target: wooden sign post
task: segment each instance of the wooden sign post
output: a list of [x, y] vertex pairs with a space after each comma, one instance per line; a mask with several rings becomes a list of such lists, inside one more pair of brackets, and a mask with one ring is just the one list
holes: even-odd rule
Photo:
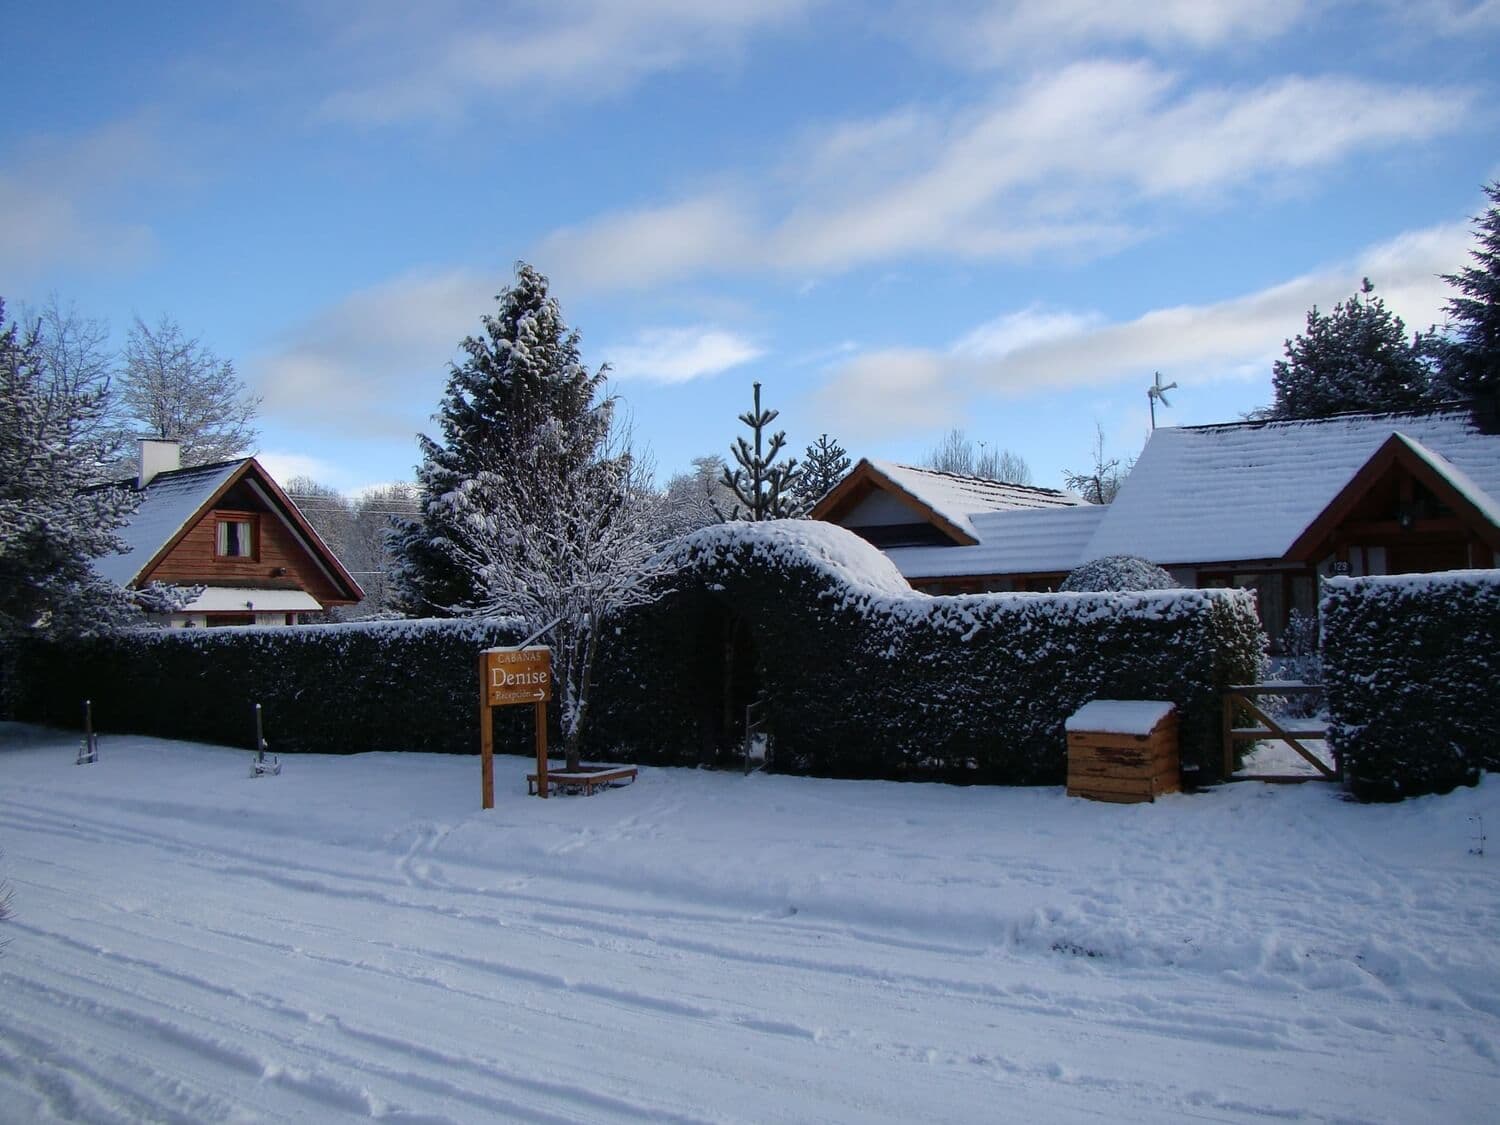
[[479, 658], [481, 754], [482, 762], [482, 808], [494, 808], [493, 745], [493, 707], [526, 703], [534, 704], [535, 726], [535, 744], [540, 797], [547, 797], [547, 705], [552, 693], [551, 652], [547, 646], [532, 646], [524, 648], [495, 648], [482, 651]]

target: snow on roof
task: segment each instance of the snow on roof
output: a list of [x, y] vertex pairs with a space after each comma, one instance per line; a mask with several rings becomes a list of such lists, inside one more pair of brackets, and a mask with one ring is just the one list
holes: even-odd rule
[[1175, 704], [1165, 701], [1111, 700], [1096, 699], [1086, 704], [1071, 715], [1065, 722], [1065, 729], [1070, 732], [1097, 732], [1138, 735], [1149, 735], [1162, 720], [1172, 713]]
[[1483, 489], [1465, 472], [1446, 458], [1434, 452], [1405, 434], [1398, 432], [1395, 436], [1415, 455], [1424, 461], [1439, 474], [1492, 523], [1500, 527], [1500, 503]]
[[1071, 571], [1077, 564], [1107, 509], [1098, 505], [1082, 504], [1063, 507], [984, 512], [970, 517], [979, 544], [969, 546], [930, 546], [890, 548], [885, 552], [907, 578], [930, 578], [966, 575], [1039, 574]]
[[1081, 497], [1057, 490], [1008, 483], [880, 460], [870, 459], [870, 464], [910, 496], [925, 504], [945, 519], [979, 538], [971, 518], [979, 513], [1023, 509], [1047, 509], [1084, 505]]
[[1326, 419], [1157, 429], [1087, 546], [1083, 560], [1117, 554], [1137, 555], [1163, 565], [1279, 558], [1386, 440], [1398, 432], [1443, 459], [1442, 471], [1488, 512], [1500, 494], [1500, 434], [1486, 431], [1467, 407], [1432, 411], [1342, 415]]
[[322, 604], [303, 590], [216, 586], [204, 588], [198, 596], [181, 608], [180, 612], [260, 611], [265, 612], [309, 612], [322, 610]]
[[153, 557], [199, 510], [203, 505], [248, 459], [238, 459], [217, 464], [160, 473], [141, 491], [138, 509], [115, 534], [129, 547], [127, 552], [102, 556], [94, 561], [93, 568], [101, 577], [125, 587], [140, 577], [140, 572]]

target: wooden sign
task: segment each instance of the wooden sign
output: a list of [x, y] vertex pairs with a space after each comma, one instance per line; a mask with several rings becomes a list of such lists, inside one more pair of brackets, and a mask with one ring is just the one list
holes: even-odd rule
[[538, 774], [541, 780], [540, 796], [547, 797], [547, 704], [552, 694], [551, 653], [547, 646], [531, 646], [526, 648], [500, 648], [484, 650], [479, 655], [482, 795], [482, 808], [491, 809], [494, 804], [492, 707], [514, 704], [530, 704], [534, 705], [535, 747]]
[[485, 681], [488, 705], [493, 706], [513, 704], [545, 702], [551, 700], [551, 650], [544, 646], [534, 646], [526, 649], [493, 649], [484, 651]]

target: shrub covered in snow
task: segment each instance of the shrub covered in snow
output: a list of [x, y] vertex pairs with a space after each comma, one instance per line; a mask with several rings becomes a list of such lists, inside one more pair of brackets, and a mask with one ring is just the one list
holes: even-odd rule
[[1092, 592], [1118, 592], [1175, 589], [1178, 585], [1165, 570], [1146, 560], [1133, 556], [1117, 555], [1103, 557], [1086, 563], [1073, 570], [1058, 588], [1059, 592], [1077, 593]]
[[[1184, 759], [1210, 778], [1219, 770], [1219, 694], [1227, 684], [1255, 678], [1264, 645], [1251, 597], [1243, 591], [1180, 590], [1134, 594], [992, 594], [934, 598], [913, 592], [885, 556], [844, 529], [823, 523], [792, 521], [708, 527], [681, 541], [673, 594], [632, 619], [612, 645], [603, 678], [613, 684], [610, 723], [601, 732], [642, 760], [685, 761], [700, 747], [733, 740], [738, 710], [757, 687], [768, 699], [776, 768], [829, 775], [940, 778], [1006, 783], [1059, 782], [1065, 777], [1065, 719], [1077, 706], [1097, 697], [1171, 700], [1181, 712]], [[747, 689], [744, 668], [725, 669], [725, 651], [756, 664]]]
[[[26, 652], [21, 714], [60, 725], [77, 725], [84, 694], [93, 699], [95, 720], [102, 732], [125, 731], [246, 746], [253, 745], [252, 704], [262, 703], [267, 739], [273, 751], [358, 752], [376, 750], [418, 750], [467, 753], [477, 749], [477, 653], [484, 648], [521, 640], [515, 624], [490, 620], [419, 620], [394, 622], [364, 622], [284, 628], [135, 630], [66, 645], [34, 644]], [[530, 746], [530, 712], [510, 707], [497, 712], [497, 737]]]
[[[1219, 769], [1219, 697], [1226, 684], [1255, 679], [1264, 645], [1250, 594], [1235, 590], [1181, 590], [1117, 594], [996, 594], [934, 598], [913, 591], [886, 556], [844, 529], [808, 520], [710, 526], [677, 542], [665, 597], [621, 616], [604, 637], [595, 678], [596, 719], [585, 733], [586, 755], [684, 765], [723, 756], [738, 742], [745, 704], [764, 691], [777, 769], [849, 777], [921, 777], [998, 783], [1057, 783], [1065, 774], [1065, 719], [1094, 698], [1162, 699], [1178, 705], [1184, 762], [1213, 778]], [[476, 658], [480, 648], [515, 641], [514, 630], [495, 622], [435, 621], [132, 634], [35, 652], [28, 677], [31, 717], [76, 724], [82, 684], [88, 683], [100, 727], [249, 745], [251, 702], [263, 702], [272, 750], [474, 750], [477, 746]], [[529, 708], [498, 709], [497, 748], [530, 749]]]
[[1397, 800], [1422, 793], [1441, 792], [1475, 781], [1479, 770], [1500, 767], [1500, 571], [1489, 570], [1437, 574], [1327, 580], [1322, 597], [1323, 661], [1331, 720], [1329, 736], [1354, 794], [1364, 800]]

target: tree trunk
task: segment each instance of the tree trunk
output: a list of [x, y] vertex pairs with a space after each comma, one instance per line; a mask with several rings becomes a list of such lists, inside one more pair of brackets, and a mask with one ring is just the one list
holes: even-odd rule
[[597, 649], [598, 627], [591, 615], [588, 624], [588, 633], [579, 680], [577, 710], [565, 744], [566, 766], [567, 771], [578, 771], [580, 764], [580, 746], [581, 734], [587, 715], [593, 667]]

